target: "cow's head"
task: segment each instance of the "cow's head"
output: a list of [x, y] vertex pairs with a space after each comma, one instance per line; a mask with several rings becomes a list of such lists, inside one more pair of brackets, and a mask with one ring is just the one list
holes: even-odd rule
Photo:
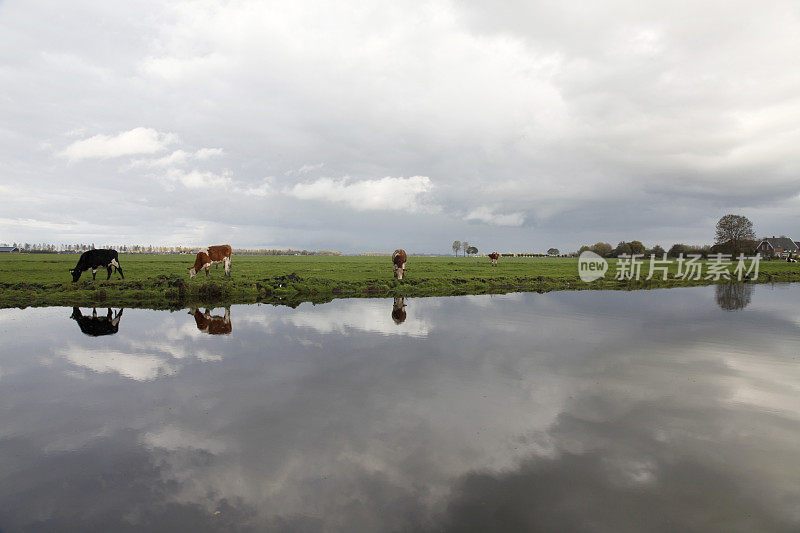
[[189, 269], [190, 278], [194, 278], [197, 273], [197, 271], [195, 267], [189, 267], [188, 271]]
[[393, 321], [398, 325], [402, 324], [406, 319], [407, 314], [405, 310], [406, 304], [404, 304], [403, 298], [395, 298], [393, 306], [392, 317]]
[[394, 273], [396, 278], [402, 281], [404, 273], [404, 270], [403, 266], [394, 265]]
[[73, 269], [69, 269], [69, 271], [72, 275], [73, 279], [72, 280], [73, 282], [77, 282], [80, 277], [82, 272], [76, 268], [71, 268]]

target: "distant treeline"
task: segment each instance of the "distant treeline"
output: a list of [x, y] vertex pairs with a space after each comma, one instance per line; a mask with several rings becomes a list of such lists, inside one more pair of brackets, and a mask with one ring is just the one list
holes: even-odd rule
[[[582, 246], [574, 255], [578, 255], [587, 250], [592, 251], [605, 258], [613, 258], [623, 255], [641, 254], [645, 256], [654, 255], [661, 258], [666, 251], [659, 244], [649, 248], [645, 247], [641, 241], [635, 240], [630, 242], [622, 241], [615, 247], [608, 243], [599, 242], [591, 246]], [[714, 245], [691, 245], [676, 243], [669, 248], [666, 252], [669, 257], [687, 256], [693, 254], [699, 255], [706, 259], [709, 254], [723, 253], [734, 254], [735, 250], [728, 242]], [[748, 250], [755, 249], [755, 242], [749, 240], [744, 243], [743, 249]]]
[[[120, 245], [104, 244], [97, 246], [93, 243], [61, 244], [57, 245], [45, 243], [19, 243], [15, 242], [12, 244], [0, 243], [3, 246], [13, 246], [19, 248], [21, 252], [38, 253], [79, 253], [97, 248], [112, 248], [124, 253], [163, 254], [170, 254], [193, 253], [203, 248], [198, 246], [164, 246], [142, 245]], [[287, 249], [283, 250], [275, 249], [256, 249], [234, 248], [232, 253], [243, 255], [321, 255], [330, 256], [341, 255], [343, 252], [326, 250], [315, 251]]]
[[306, 255], [311, 256], [315, 255], [330, 256], [336, 256], [343, 255], [341, 251], [320, 250], [320, 251], [297, 250], [287, 249], [289, 250], [266, 249], [242, 249], [234, 248], [232, 253], [243, 255]]

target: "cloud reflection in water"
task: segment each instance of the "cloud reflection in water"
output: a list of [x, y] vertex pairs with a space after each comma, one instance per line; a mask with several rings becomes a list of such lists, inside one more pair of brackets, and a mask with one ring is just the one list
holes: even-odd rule
[[[800, 463], [796, 444], [800, 431], [800, 373], [797, 362], [800, 326], [784, 309], [800, 295], [800, 286], [753, 292], [750, 305], [734, 314], [719, 308], [714, 287], [634, 292], [582, 292], [411, 300], [406, 322], [395, 324], [393, 300], [350, 300], [290, 309], [267, 306], [233, 306], [237, 326], [229, 336], [204, 336], [186, 314], [127, 310], [125, 331], [100, 339], [66, 334], [67, 356], [23, 360], [3, 350], [0, 367], [10, 369], [5, 381], [28, 386], [0, 389], [0, 399], [8, 406], [0, 431], [0, 459], [9, 467], [0, 480], [0, 519], [12, 529], [47, 523], [57, 528], [164, 529], [175, 522], [203, 529], [341, 530], [546, 529], [682, 530], [792, 530], [800, 523]], [[160, 361], [149, 366], [97, 366], [103, 352]], [[61, 354], [58, 344], [42, 339], [36, 344], [24, 333], [16, 347]], [[68, 372], [93, 366], [93, 372], [74, 378]], [[103, 478], [105, 498], [89, 480]], [[91, 364], [76, 354], [94, 348]], [[79, 491], [64, 491], [64, 483], [78, 483]]]

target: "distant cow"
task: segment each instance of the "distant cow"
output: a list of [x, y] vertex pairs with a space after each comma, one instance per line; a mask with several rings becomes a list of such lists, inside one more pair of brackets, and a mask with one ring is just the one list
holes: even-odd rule
[[73, 282], [77, 282], [83, 272], [92, 269], [93, 280], [95, 279], [97, 270], [101, 268], [106, 268], [108, 273], [107, 281], [111, 277], [112, 269], [116, 269], [122, 279], [124, 279], [124, 275], [119, 263], [118, 252], [112, 249], [96, 249], [86, 251], [81, 255], [75, 268], [69, 270], [73, 277]]
[[108, 307], [107, 315], [98, 317], [96, 308], [94, 308], [91, 317], [83, 315], [78, 307], [73, 307], [73, 311], [70, 318], [76, 320], [82, 333], [94, 337], [114, 334], [118, 333], [120, 319], [123, 313], [123, 308], [112, 315], [112, 309]]
[[200, 251], [196, 255], [194, 266], [189, 268], [190, 278], [193, 278], [200, 270], [204, 268], [208, 277], [210, 267], [214, 264], [223, 262], [226, 276], [230, 276], [230, 270], [232, 250], [230, 245], [219, 245], [217, 246], [212, 246]]
[[405, 310], [406, 304], [404, 304], [403, 298], [394, 298], [393, 308], [391, 316], [393, 320], [397, 325], [402, 324], [406, 320], [407, 314]]
[[199, 309], [195, 308], [189, 311], [189, 314], [194, 316], [198, 330], [204, 333], [213, 335], [230, 334], [232, 330], [230, 315], [230, 308], [226, 307], [224, 317], [211, 315], [209, 309], [206, 309], [205, 313], [201, 313]]
[[392, 259], [394, 270], [394, 275], [402, 281], [405, 269], [405, 265], [407, 261], [407, 256], [406, 252], [402, 249], [396, 249], [392, 255]]
[[499, 255], [497, 252], [493, 252], [488, 255], [488, 256], [491, 260], [492, 267], [493, 266], [497, 266], [499, 257]]

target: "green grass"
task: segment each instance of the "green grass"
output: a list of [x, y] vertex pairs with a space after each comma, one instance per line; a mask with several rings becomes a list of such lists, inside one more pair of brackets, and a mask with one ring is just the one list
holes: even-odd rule
[[[218, 305], [259, 302], [294, 305], [304, 302], [325, 302], [337, 297], [438, 296], [534, 291], [597, 289], [640, 289], [711, 284], [712, 280], [697, 281], [676, 279], [630, 282], [613, 279], [615, 268], [613, 259], [605, 278], [588, 284], [579, 280], [576, 258], [501, 258], [498, 267], [491, 267], [489, 258], [409, 257], [405, 280], [393, 279], [390, 257], [264, 256], [233, 256], [231, 279], [224, 279], [222, 267], [212, 269], [209, 278], [201, 273], [194, 279], [189, 279], [188, 268], [194, 262], [191, 255], [120, 255], [120, 261], [126, 277], [121, 281], [116, 273], [106, 282], [106, 271], [98, 271], [96, 282], [85, 272], [78, 283], [72, 283], [68, 269], [76, 266], [78, 254], [1, 254], [0, 259], [0, 307], [18, 307], [57, 305], [179, 308], [195, 305]], [[800, 281], [800, 263], [762, 260], [758, 282]]]

